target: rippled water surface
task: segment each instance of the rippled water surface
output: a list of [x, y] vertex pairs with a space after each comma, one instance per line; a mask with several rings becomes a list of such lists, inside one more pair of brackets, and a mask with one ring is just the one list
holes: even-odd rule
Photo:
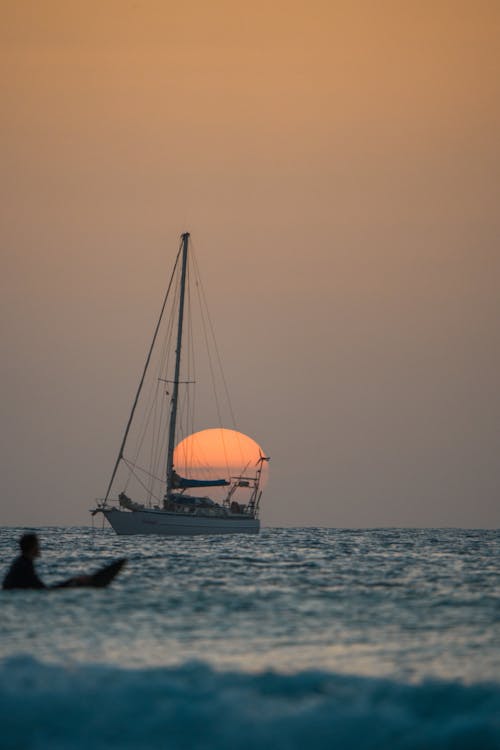
[[[108, 590], [75, 589], [46, 592], [1, 592], [0, 659], [23, 653], [45, 662], [63, 665], [96, 663], [135, 668], [179, 665], [199, 659], [219, 670], [235, 669], [253, 673], [271, 668], [288, 674], [306, 669], [324, 669], [351, 675], [387, 677], [409, 683], [432, 677], [471, 683], [497, 679], [500, 672], [499, 633], [499, 561], [500, 535], [497, 531], [434, 530], [380, 530], [264, 529], [259, 536], [176, 538], [117, 537], [111, 530], [39, 528], [43, 554], [36, 567], [47, 584], [80, 572], [90, 572], [108, 561], [126, 555], [129, 565]], [[23, 529], [3, 528], [0, 533], [0, 557], [4, 572], [16, 552], [16, 541]]]

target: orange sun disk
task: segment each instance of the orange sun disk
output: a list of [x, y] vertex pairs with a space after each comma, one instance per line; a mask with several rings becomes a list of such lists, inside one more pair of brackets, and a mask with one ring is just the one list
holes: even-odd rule
[[[241, 432], [224, 428], [212, 428], [195, 433], [185, 438], [176, 446], [174, 454], [174, 463], [177, 473], [189, 478], [207, 480], [235, 477], [242, 475], [249, 476], [255, 475], [259, 458], [265, 454], [257, 442]], [[262, 475], [261, 486], [265, 485], [268, 472], [268, 465], [264, 462]]]

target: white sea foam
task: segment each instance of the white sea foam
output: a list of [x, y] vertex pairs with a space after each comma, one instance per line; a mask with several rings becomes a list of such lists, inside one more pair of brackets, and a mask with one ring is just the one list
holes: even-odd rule
[[40, 750], [110, 750], [117, 748], [185, 750], [245, 750], [269, 748], [276, 750], [339, 748], [343, 750], [418, 749], [492, 750], [500, 748], [500, 684], [464, 685], [456, 682], [434, 681], [411, 686], [394, 681], [313, 671], [286, 675], [278, 673], [217, 672], [203, 663], [187, 663], [178, 667], [134, 670], [107, 666], [64, 666], [43, 664], [29, 657], [16, 657], [0, 663], [0, 712], [2, 750], [33, 748]]

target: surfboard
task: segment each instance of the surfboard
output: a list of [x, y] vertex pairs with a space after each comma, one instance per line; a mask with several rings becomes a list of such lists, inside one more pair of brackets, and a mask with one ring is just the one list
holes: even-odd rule
[[78, 577], [73, 577], [51, 587], [52, 588], [83, 587], [95, 587], [100, 588], [108, 586], [118, 574], [124, 566], [126, 562], [126, 558], [121, 558], [99, 569], [94, 573], [89, 576], [84, 581], [78, 580]]

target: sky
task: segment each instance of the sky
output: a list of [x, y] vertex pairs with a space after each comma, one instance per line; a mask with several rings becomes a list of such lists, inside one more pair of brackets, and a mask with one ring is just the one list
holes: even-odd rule
[[261, 513], [263, 525], [352, 527], [411, 526], [499, 527], [500, 515], [500, 333], [500, 211], [500, 5], [493, 0], [308, 1], [144, 0], [19, 0], [2, 3], [0, 31], [2, 106], [0, 116], [1, 386], [0, 525], [81, 525], [90, 523], [89, 509], [105, 491], [182, 231], [192, 233], [239, 429], [256, 440], [272, 458]]

